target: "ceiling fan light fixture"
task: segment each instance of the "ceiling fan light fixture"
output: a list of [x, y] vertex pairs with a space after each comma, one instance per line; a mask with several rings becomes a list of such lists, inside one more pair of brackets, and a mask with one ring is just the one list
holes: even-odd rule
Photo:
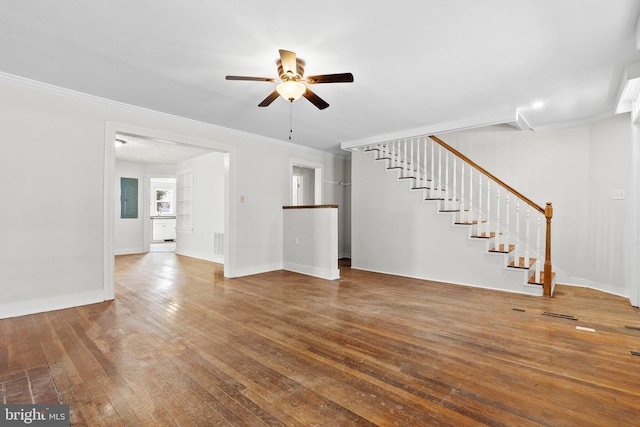
[[286, 81], [277, 85], [276, 90], [283, 98], [291, 102], [293, 102], [301, 97], [305, 93], [307, 89], [305, 85], [298, 81]]

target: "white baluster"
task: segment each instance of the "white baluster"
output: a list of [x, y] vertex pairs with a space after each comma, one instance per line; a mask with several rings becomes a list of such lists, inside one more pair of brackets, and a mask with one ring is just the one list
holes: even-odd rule
[[414, 165], [414, 175], [416, 179], [413, 181], [415, 182], [414, 187], [421, 187], [420, 182], [421, 182], [420, 165], [420, 143], [419, 145], [420, 140], [418, 139], [416, 146], [416, 155]]
[[491, 203], [490, 205], [491, 196], [490, 198], [491, 192], [491, 182], [489, 178], [487, 178], [487, 206], [486, 225], [485, 230], [486, 228], [486, 237], [490, 237], [491, 223]]
[[451, 210], [452, 210], [456, 207], [457, 195], [457, 159], [454, 155], [453, 158], [453, 168], [452, 181], [453, 179], [452, 191], [450, 195], [451, 196], [452, 204]]
[[443, 189], [442, 176], [442, 146], [439, 146], [438, 151], [438, 198], [442, 198]]
[[407, 141], [405, 138], [403, 146], [403, 160], [404, 162], [401, 176], [406, 176], [408, 172], [408, 166], [407, 145]]
[[[430, 198], [435, 198], [436, 181], [435, 180], [435, 142], [431, 140], [431, 166], [430, 173], [431, 181], [429, 185], [431, 194]], [[427, 176], [425, 170], [425, 177]], [[425, 167], [426, 165], [426, 160], [425, 162]]]
[[520, 230], [520, 199], [517, 199], [516, 204], [516, 214], [515, 237], [514, 259], [515, 261], [513, 265], [518, 266], [520, 262], [520, 250], [521, 248], [519, 232]]
[[449, 180], [449, 153], [447, 150], [445, 153], [445, 197], [444, 210], [448, 210], [449, 208], [449, 184], [448, 186]]
[[428, 154], [428, 141], [425, 137], [424, 144], [424, 160], [423, 179], [424, 187], [428, 187], [427, 174]]
[[409, 161], [407, 164], [408, 168], [411, 172], [407, 175], [409, 176], [414, 176], [415, 163], [414, 160], [414, 141], [412, 138], [410, 141], [410, 154]]
[[505, 217], [504, 237], [502, 240], [505, 247], [505, 251], [509, 252], [510, 238], [510, 196], [508, 190], [505, 197]]
[[540, 257], [541, 249], [540, 241], [541, 237], [541, 217], [542, 216], [538, 215], [537, 222], [536, 255], [535, 278], [535, 283], [541, 283], [540, 276], [540, 266], [542, 262]]
[[460, 222], [463, 223], [465, 222], [465, 187], [464, 183], [465, 179], [465, 166], [464, 162], [461, 161], [461, 177], [460, 181], [461, 181], [460, 197], [459, 216]]
[[482, 182], [482, 176], [481, 173], [478, 177], [478, 212], [476, 228], [476, 235], [480, 236], [481, 235], [483, 231], [482, 216], [482, 189], [483, 191]]
[[525, 239], [524, 262], [524, 268], [528, 268], [530, 264], [529, 242], [530, 234], [530, 209], [528, 205], [526, 209], [525, 220]]
[[393, 140], [391, 149], [393, 154], [392, 159], [391, 163], [390, 161], [390, 166], [392, 167], [396, 167], [397, 165], [397, 141], [394, 141]]
[[473, 169], [471, 166], [469, 169], [469, 194], [468, 211], [467, 215], [468, 219], [468, 222], [472, 223], [473, 221]]
[[501, 236], [500, 235], [500, 196], [501, 198], [500, 192], [500, 188], [498, 185], [496, 192], [496, 214], [495, 243], [495, 247], [497, 251], [500, 251]]

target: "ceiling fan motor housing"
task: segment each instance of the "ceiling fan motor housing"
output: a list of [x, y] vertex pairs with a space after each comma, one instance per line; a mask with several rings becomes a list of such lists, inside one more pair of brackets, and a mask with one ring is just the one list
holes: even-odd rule
[[303, 79], [304, 73], [305, 62], [299, 58], [296, 58], [296, 67], [295, 74], [292, 72], [287, 72], [290, 70], [284, 70], [282, 64], [281, 60], [278, 60], [277, 63], [278, 75], [282, 81], [299, 81]]

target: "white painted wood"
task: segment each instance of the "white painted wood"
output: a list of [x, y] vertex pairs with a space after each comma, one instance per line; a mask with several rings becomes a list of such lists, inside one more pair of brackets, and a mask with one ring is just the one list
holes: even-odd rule
[[505, 197], [505, 221], [503, 239], [503, 243], [505, 246], [505, 250], [508, 251], [510, 243], [510, 194], [507, 190]]
[[537, 227], [536, 250], [536, 258], [535, 275], [535, 279], [536, 283], [540, 283], [541, 266], [542, 262], [541, 255], [541, 217], [542, 216], [538, 215], [537, 222]]
[[459, 222], [464, 223], [466, 219], [465, 216], [465, 165], [461, 160], [461, 167], [460, 165], [461, 171], [460, 186], [461, 186], [460, 190], [459, 213]]
[[516, 262], [516, 264], [519, 263], [521, 250], [520, 233], [520, 201], [518, 198], [516, 201], [516, 214], [515, 237], [514, 242], [515, 246], [514, 251], [514, 259]]
[[487, 237], [491, 236], [490, 235], [491, 229], [491, 182], [488, 178], [487, 181], [487, 185], [486, 192], [487, 196], [486, 198], [487, 204], [486, 225], [486, 229]]
[[445, 187], [444, 206], [444, 210], [448, 210], [449, 208], [450, 191], [449, 190], [449, 152], [445, 150], [445, 162], [444, 160], [445, 168]]
[[469, 193], [468, 210], [467, 217], [469, 222], [473, 222], [474, 217], [473, 190], [474, 189], [473, 184], [473, 168], [469, 167]]
[[494, 241], [496, 250], [500, 250], [501, 239], [500, 220], [500, 201], [501, 195], [500, 190], [500, 186], [497, 186], [496, 193], [496, 200], [495, 215], [496, 219], [495, 228], [495, 236]]
[[527, 204], [525, 216], [525, 241], [524, 260], [525, 266], [529, 266], [530, 262], [530, 208]]
[[476, 235], [480, 236], [483, 232], [484, 228], [483, 227], [482, 207], [483, 209], [482, 200], [483, 188], [482, 179], [482, 175], [478, 175], [478, 209], [476, 229]]

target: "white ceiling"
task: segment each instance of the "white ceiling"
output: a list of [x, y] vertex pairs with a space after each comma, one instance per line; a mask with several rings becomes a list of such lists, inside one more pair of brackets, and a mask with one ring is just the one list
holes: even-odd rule
[[[266, 108], [256, 107], [275, 87], [274, 83], [224, 80], [226, 74], [275, 77], [278, 49], [292, 50], [306, 61], [306, 75], [353, 72], [355, 83], [314, 85], [313, 90], [331, 105], [321, 112], [304, 98], [293, 103], [293, 143], [336, 152], [341, 143], [505, 111], [520, 111], [535, 131], [593, 120], [613, 113], [624, 66], [640, 60], [635, 43], [635, 30], [640, 12], [639, 0], [397, 0], [393, 2], [326, 0], [322, 3], [294, 2], [184, 0], [111, 0], [105, 3], [82, 0], [3, 0], [0, 16], [0, 71], [121, 102], [286, 141], [289, 135], [290, 105], [281, 98]], [[534, 101], [544, 101], [544, 108], [532, 109]]]

